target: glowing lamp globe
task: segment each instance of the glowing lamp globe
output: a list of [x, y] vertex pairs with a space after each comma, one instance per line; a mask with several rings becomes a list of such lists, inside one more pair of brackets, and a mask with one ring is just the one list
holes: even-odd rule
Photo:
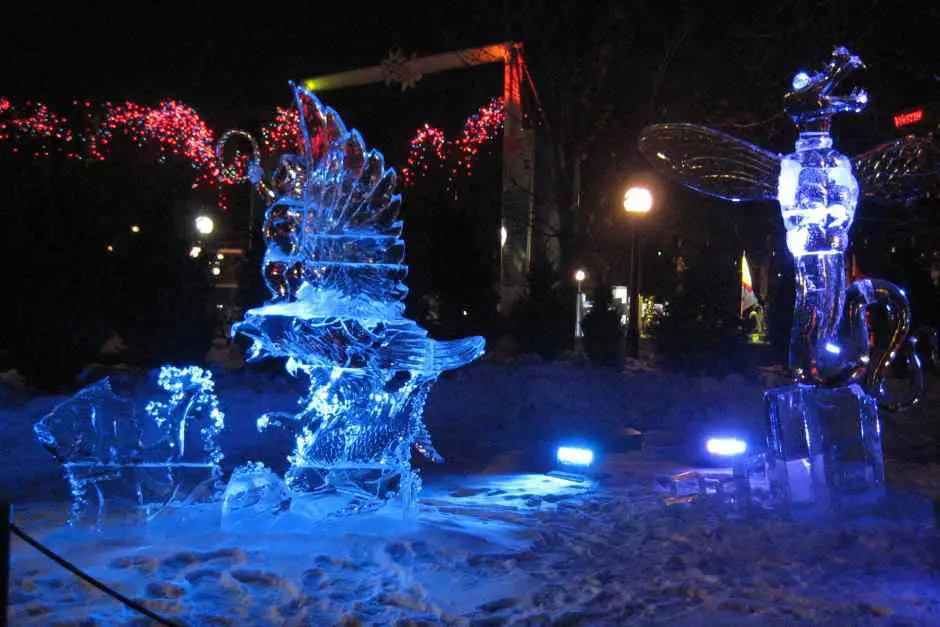
[[586, 277], [586, 273], [582, 270], [577, 270], [574, 276], [576, 281], [580, 282], [584, 280]]
[[647, 213], [651, 210], [652, 204], [652, 195], [650, 191], [643, 187], [632, 187], [627, 190], [624, 199], [624, 209], [629, 213]]
[[211, 234], [214, 230], [214, 222], [212, 218], [208, 216], [202, 215], [195, 219], [195, 227], [198, 233], [205, 235]]

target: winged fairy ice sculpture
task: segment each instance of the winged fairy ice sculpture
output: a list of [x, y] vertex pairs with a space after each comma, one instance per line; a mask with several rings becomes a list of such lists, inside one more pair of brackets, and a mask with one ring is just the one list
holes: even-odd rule
[[368, 149], [357, 130], [347, 130], [339, 115], [302, 87], [293, 86], [301, 133], [297, 154], [282, 154], [268, 182], [255, 159], [248, 174], [265, 203], [263, 277], [273, 297], [262, 306], [249, 310], [232, 331], [253, 339], [248, 358], [284, 357], [288, 372], [305, 376], [310, 383], [297, 415], [267, 414], [258, 419], [258, 429], [288, 429], [295, 440], [286, 481], [293, 491], [321, 496], [323, 514], [338, 514], [380, 505], [397, 492], [410, 508], [420, 483], [410, 464], [412, 447], [433, 460], [441, 462], [421, 417], [426, 397], [441, 372], [462, 366], [484, 354], [484, 338], [474, 337], [452, 341], [435, 341], [416, 322], [404, 317], [407, 272], [399, 211], [401, 196], [395, 193], [397, 176], [377, 151]]
[[[686, 123], [655, 124], [641, 131], [639, 150], [657, 171], [699, 192], [734, 202], [777, 199], [782, 213], [788, 248], [793, 257], [796, 271], [796, 299], [789, 348], [789, 362], [796, 386], [767, 392], [771, 455], [778, 454], [787, 473], [806, 472], [804, 488], [791, 476], [782, 480], [792, 500], [802, 488], [810, 501], [818, 501], [822, 491], [846, 494], [851, 483], [878, 483], [883, 476], [876, 402], [891, 410], [916, 401], [924, 382], [912, 341], [905, 345], [910, 326], [910, 308], [904, 291], [885, 280], [863, 279], [847, 285], [844, 256], [859, 197], [905, 202], [923, 194], [926, 184], [935, 182], [939, 162], [937, 146], [929, 139], [910, 137], [881, 145], [851, 160], [834, 149], [830, 129], [833, 115], [863, 111], [869, 95], [858, 88], [841, 97], [833, 92], [844, 79], [864, 63], [844, 47], [836, 47], [829, 62], [819, 72], [797, 72], [783, 104], [799, 130], [795, 153], [778, 155], [713, 129]], [[912, 393], [908, 399], [890, 401], [883, 382], [886, 368], [902, 350], [912, 371]], [[892, 327], [886, 337], [878, 338], [869, 329], [868, 314], [872, 307], [879, 308]]]

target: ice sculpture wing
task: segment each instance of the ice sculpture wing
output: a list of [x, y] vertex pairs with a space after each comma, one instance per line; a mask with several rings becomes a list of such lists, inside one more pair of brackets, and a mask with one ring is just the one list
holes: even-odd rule
[[867, 198], [903, 202], [911, 201], [938, 187], [940, 180], [940, 148], [932, 139], [912, 136], [880, 145], [855, 157], [853, 161], [854, 170], [863, 194]]
[[386, 168], [383, 156], [378, 151], [368, 150], [359, 132], [347, 129], [338, 113], [320, 103], [314, 95], [303, 88], [294, 87], [301, 131], [301, 156], [284, 155], [273, 177], [274, 197], [280, 199], [269, 212], [266, 228], [266, 236], [278, 244], [278, 250], [269, 253], [266, 276], [276, 295], [293, 301], [300, 284], [307, 283], [312, 291], [370, 303], [402, 303], [407, 295], [402, 224], [398, 217], [401, 199], [395, 192], [398, 176], [392, 168]]
[[640, 134], [639, 150], [657, 172], [696, 191], [734, 202], [753, 200], [773, 200], [777, 198], [777, 186], [780, 169], [780, 156], [749, 143], [713, 129], [687, 123], [664, 123], [646, 127]]

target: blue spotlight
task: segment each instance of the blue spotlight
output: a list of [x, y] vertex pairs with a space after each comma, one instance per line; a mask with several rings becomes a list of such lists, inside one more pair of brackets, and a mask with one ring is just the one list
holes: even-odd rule
[[592, 465], [594, 461], [594, 453], [591, 449], [578, 447], [562, 446], [557, 449], [556, 456], [557, 462], [561, 465], [587, 467]]
[[724, 457], [735, 457], [743, 454], [748, 450], [747, 442], [738, 438], [730, 437], [714, 437], [706, 439], [706, 450], [712, 455]]

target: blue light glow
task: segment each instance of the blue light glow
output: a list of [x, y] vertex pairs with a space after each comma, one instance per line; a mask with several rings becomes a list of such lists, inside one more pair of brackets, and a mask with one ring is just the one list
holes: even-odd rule
[[586, 448], [562, 446], [557, 449], [556, 458], [559, 464], [587, 467], [591, 465], [594, 461], [594, 454], [592, 450]]
[[706, 439], [706, 450], [713, 455], [727, 457], [737, 456], [743, 454], [747, 451], [748, 447], [746, 442], [740, 439], [732, 437], [714, 437]]
[[831, 342], [827, 342], [824, 347], [827, 352], [831, 354], [837, 355], [841, 354], [842, 350], [839, 346]]
[[799, 71], [794, 77], [792, 82], [792, 86], [794, 90], [800, 90], [808, 86], [811, 81], [811, 77], [808, 73], [804, 71]]

